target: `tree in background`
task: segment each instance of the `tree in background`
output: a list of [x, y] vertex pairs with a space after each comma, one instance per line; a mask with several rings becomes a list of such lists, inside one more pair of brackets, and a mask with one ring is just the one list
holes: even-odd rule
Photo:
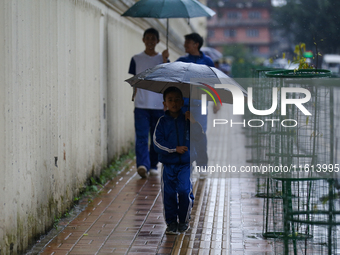
[[277, 26], [285, 31], [288, 35], [292, 35], [295, 40], [291, 44], [296, 44], [301, 42], [305, 42], [308, 49], [314, 49], [315, 47], [314, 43], [317, 43], [319, 49], [323, 54], [328, 53], [340, 53], [340, 0], [286, 0], [286, 5], [279, 7], [275, 7], [272, 17]]
[[247, 78], [252, 77], [252, 69], [259, 65], [263, 60], [264, 59], [260, 60], [253, 55], [250, 51], [249, 48], [244, 45], [240, 44], [232, 44], [228, 45], [225, 45], [223, 49], [223, 55], [226, 56], [233, 58], [232, 63], [231, 73], [234, 78]]

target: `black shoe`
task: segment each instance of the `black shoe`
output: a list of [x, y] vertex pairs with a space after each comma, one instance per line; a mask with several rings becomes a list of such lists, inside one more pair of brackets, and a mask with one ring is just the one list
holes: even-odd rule
[[186, 223], [179, 223], [178, 226], [178, 230], [179, 232], [183, 232], [187, 231], [190, 227], [189, 222], [184, 222]]
[[168, 234], [177, 235], [178, 233], [177, 234], [177, 229], [178, 223], [177, 222], [173, 222], [167, 225], [166, 234]]

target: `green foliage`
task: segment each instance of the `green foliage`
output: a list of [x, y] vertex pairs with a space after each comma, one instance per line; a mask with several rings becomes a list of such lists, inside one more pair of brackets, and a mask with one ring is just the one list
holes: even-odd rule
[[306, 62], [306, 58], [304, 56], [304, 52], [306, 52], [306, 47], [305, 43], [300, 43], [295, 46], [294, 52], [296, 55], [293, 59], [293, 63], [299, 64], [298, 70], [299, 69], [309, 69], [314, 68]]
[[64, 215], [65, 217], [69, 217], [70, 215], [69, 211], [67, 209]]
[[245, 45], [239, 44], [232, 44], [224, 47], [223, 54], [224, 56], [228, 56], [233, 58], [232, 67], [232, 74], [234, 78], [248, 78], [252, 77], [252, 70], [256, 65], [258, 61], [259, 60], [255, 57], [253, 55], [250, 51]]
[[[315, 69], [316, 72], [317, 70], [314, 65], [310, 64], [307, 62], [307, 58], [305, 57], [306, 49], [306, 44], [304, 43], [300, 43], [296, 45], [295, 46], [294, 52], [295, 56], [293, 58], [293, 62], [294, 64], [298, 64], [298, 66], [295, 70], [295, 71], [303, 69]], [[316, 67], [318, 64], [318, 57], [322, 55], [320, 53], [318, 50], [318, 44], [314, 41], [316, 56]], [[285, 53], [283, 53], [283, 57], [281, 58], [285, 58]], [[288, 60], [288, 63], [290, 63], [290, 60]], [[307, 125], [308, 123], [308, 118], [307, 120]]]
[[63, 216], [60, 212], [59, 215], [54, 217], [54, 221], [53, 226], [57, 231], [58, 229], [58, 227], [60, 222], [63, 217], [69, 217], [70, 215], [69, 211], [67, 209], [66, 211]]
[[55, 215], [54, 220], [53, 228], [54, 227], [56, 229], [58, 229], [58, 225], [60, 221], [61, 217], [61, 213], [59, 216], [60, 217], [56, 217]]
[[248, 48], [245, 46], [241, 44], [231, 44], [226, 46], [225, 46], [223, 50], [223, 55], [226, 56], [231, 56], [235, 59], [233, 60], [239, 62], [251, 61], [252, 57], [252, 56]]
[[[133, 149], [131, 149], [125, 154], [120, 156], [115, 159], [107, 166], [102, 169], [101, 174], [99, 177], [92, 177], [90, 178], [88, 183], [84, 189], [81, 193], [80, 196], [88, 196], [92, 194], [93, 195], [99, 192], [99, 188], [103, 188], [103, 185], [114, 178], [122, 168], [127, 159], [131, 159], [134, 157], [134, 153]], [[78, 202], [80, 199], [80, 197], [76, 197], [73, 201]]]
[[323, 39], [323, 41], [320, 45], [320, 50], [326, 53], [337, 53], [340, 49], [339, 45], [340, 37], [339, 29], [340, 25], [340, 0], [286, 0], [287, 4], [280, 7], [274, 7], [274, 11], [272, 17], [275, 22], [275, 27], [283, 29], [288, 37], [293, 37], [293, 43], [303, 42], [307, 42], [306, 47], [310, 49], [314, 48], [313, 42]]
[[[134, 158], [134, 153], [132, 147], [126, 154], [119, 156], [110, 164], [102, 169], [101, 175], [98, 177], [91, 177], [86, 185], [80, 193], [80, 195], [74, 198], [74, 202], [77, 203], [83, 198], [87, 197], [88, 204], [93, 201], [93, 197], [99, 192], [99, 188], [102, 188], [104, 184], [113, 179], [123, 167], [126, 162], [126, 160]], [[59, 213], [59, 215], [55, 216], [53, 226], [57, 231], [60, 222], [62, 218], [70, 216], [68, 209], [64, 214]]]

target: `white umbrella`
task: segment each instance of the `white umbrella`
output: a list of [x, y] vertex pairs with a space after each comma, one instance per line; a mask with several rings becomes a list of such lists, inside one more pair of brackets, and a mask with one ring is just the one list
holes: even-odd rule
[[214, 62], [217, 61], [223, 57], [222, 53], [215, 49], [210, 47], [202, 47], [200, 50], [206, 55], [208, 55]]
[[175, 86], [181, 89], [184, 97], [195, 99], [201, 99], [201, 94], [210, 94], [209, 100], [217, 101], [217, 98], [221, 103], [223, 102], [231, 104], [233, 103], [233, 97], [231, 91], [225, 88], [216, 88], [215, 84], [224, 84], [236, 86], [240, 90], [242, 91], [244, 96], [248, 96], [246, 90], [234, 80], [216, 68], [198, 64], [181, 62], [177, 62], [160, 64], [152, 68], [146, 70], [126, 80], [130, 85], [136, 88], [140, 88], [159, 93], [163, 93], [165, 89], [171, 86]]

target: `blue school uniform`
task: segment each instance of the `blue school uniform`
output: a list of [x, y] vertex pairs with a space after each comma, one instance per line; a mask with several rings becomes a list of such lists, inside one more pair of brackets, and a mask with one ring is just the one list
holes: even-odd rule
[[[198, 122], [191, 124], [189, 120], [185, 120], [185, 115], [181, 112], [176, 119], [171, 116], [167, 110], [164, 115], [158, 120], [153, 137], [155, 151], [157, 152], [159, 161], [163, 163], [162, 176], [162, 191], [165, 217], [166, 223], [169, 224], [179, 219], [179, 222], [184, 223], [189, 221], [194, 199], [192, 192], [192, 186], [190, 178], [191, 171], [190, 150], [190, 138], [194, 138], [195, 140], [199, 141], [203, 138], [204, 134], [202, 127]], [[176, 152], [176, 146], [187, 146], [188, 150], [183, 155]], [[190, 136], [190, 131], [192, 132]]]

